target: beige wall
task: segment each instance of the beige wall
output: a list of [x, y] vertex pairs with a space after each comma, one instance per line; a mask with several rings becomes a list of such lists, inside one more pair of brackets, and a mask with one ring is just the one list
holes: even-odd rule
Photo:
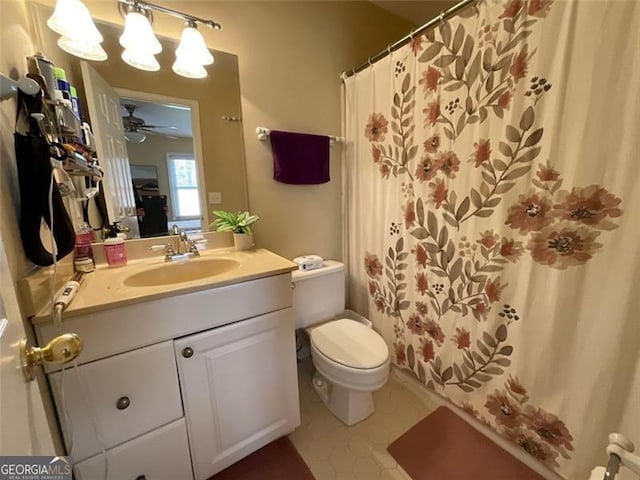
[[[202, 30], [209, 47], [238, 55], [243, 124], [229, 124], [230, 135], [241, 128], [244, 137], [246, 170], [250, 210], [262, 217], [254, 229], [257, 244], [287, 257], [313, 252], [328, 258], [341, 258], [341, 149], [333, 147], [331, 161], [331, 183], [315, 186], [296, 186], [277, 183], [273, 180], [272, 159], [268, 142], [258, 142], [254, 131], [257, 126], [303, 132], [339, 135], [341, 130], [339, 73], [354, 66], [407, 33], [415, 26], [365, 1], [235, 2], [226, 1], [214, 2], [166, 1], [163, 5], [215, 20], [224, 26], [220, 31]], [[119, 24], [123, 23], [113, 2], [98, 0], [86, 0], [94, 17]], [[154, 32], [178, 39], [182, 27], [182, 22], [158, 13], [154, 22]], [[170, 59], [161, 61], [163, 73], [146, 74], [147, 85], [157, 82], [173, 82], [177, 77], [170, 72]], [[222, 191], [225, 203], [225, 184], [231, 180], [220, 175], [210, 181], [207, 174], [208, 191]], [[207, 126], [202, 131], [206, 166], [207, 158]], [[109, 69], [97, 68], [105, 77], [109, 76]], [[225, 158], [230, 162], [243, 162], [242, 158]], [[211, 114], [201, 107], [201, 117]], [[117, 86], [117, 78], [107, 78]], [[37, 0], [52, 4], [54, 0]]]
[[172, 203], [169, 179], [167, 157], [167, 153], [193, 153], [193, 138], [182, 138], [172, 139], [164, 136], [156, 135], [147, 135], [145, 142], [139, 144], [127, 143], [127, 148], [129, 159], [131, 165], [142, 165], [155, 166], [158, 174], [159, 191], [161, 195], [167, 195], [167, 199], [170, 221], [172, 218]]
[[[15, 98], [0, 102], [0, 230], [6, 250], [10, 270], [10, 274], [14, 281], [23, 276], [31, 269], [32, 265], [25, 257], [19, 233], [19, 194], [13, 135], [16, 111], [16, 103]], [[28, 12], [24, 1], [7, 1], [1, 0], [0, 5], [0, 72], [13, 78], [17, 79], [26, 74], [26, 56], [33, 54], [33, 45]], [[1, 272], [2, 276], [8, 272]]]

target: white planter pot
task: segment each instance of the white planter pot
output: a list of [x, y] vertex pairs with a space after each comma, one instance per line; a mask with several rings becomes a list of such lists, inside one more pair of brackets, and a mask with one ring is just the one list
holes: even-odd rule
[[253, 236], [252, 234], [240, 233], [234, 233], [234, 243], [236, 250], [248, 250], [254, 247]]

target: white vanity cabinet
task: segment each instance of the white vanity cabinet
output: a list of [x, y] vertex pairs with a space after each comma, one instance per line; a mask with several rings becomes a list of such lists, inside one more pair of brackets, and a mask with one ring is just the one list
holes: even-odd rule
[[[74, 456], [76, 478], [83, 480], [103, 480], [108, 465], [108, 480], [204, 480], [266, 444], [294, 430], [300, 422], [296, 367], [294, 322], [292, 311], [291, 275], [287, 272], [234, 284], [195, 291], [169, 297], [161, 297], [64, 319], [64, 330], [77, 333], [85, 343], [76, 368], [49, 367], [47, 372], [68, 452]], [[44, 345], [57, 334], [51, 323], [34, 321], [38, 344]]]
[[299, 413], [296, 366], [295, 360], [294, 323], [291, 307], [230, 325], [179, 339], [174, 342], [190, 443], [194, 475], [197, 480], [204, 480], [272, 441], [292, 431], [300, 422]]

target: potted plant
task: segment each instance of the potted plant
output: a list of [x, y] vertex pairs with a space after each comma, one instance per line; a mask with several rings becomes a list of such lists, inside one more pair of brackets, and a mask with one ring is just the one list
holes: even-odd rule
[[212, 212], [218, 218], [210, 224], [210, 227], [215, 227], [217, 232], [233, 232], [234, 236], [234, 242], [236, 250], [246, 250], [253, 247], [253, 237], [250, 225], [258, 220], [260, 216], [252, 215], [246, 211], [231, 212], [218, 210]]

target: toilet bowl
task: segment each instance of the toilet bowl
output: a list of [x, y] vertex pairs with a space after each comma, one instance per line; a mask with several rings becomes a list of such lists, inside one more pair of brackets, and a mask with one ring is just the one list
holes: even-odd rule
[[382, 387], [388, 379], [390, 358], [388, 346], [379, 334], [368, 325], [350, 318], [343, 318], [344, 308], [344, 264], [332, 261], [325, 261], [323, 267], [317, 270], [293, 272], [294, 292], [293, 308], [297, 327], [304, 328], [309, 337], [312, 360], [316, 371], [313, 380], [313, 387], [329, 410], [345, 424], [352, 425], [365, 419], [374, 412], [373, 392]]
[[329, 410], [347, 425], [352, 425], [365, 419], [375, 411], [372, 392], [381, 388], [387, 382], [390, 365], [390, 357], [386, 343], [374, 330], [351, 319], [337, 319], [311, 329], [310, 338], [312, 360], [317, 372], [313, 380], [314, 387]]

